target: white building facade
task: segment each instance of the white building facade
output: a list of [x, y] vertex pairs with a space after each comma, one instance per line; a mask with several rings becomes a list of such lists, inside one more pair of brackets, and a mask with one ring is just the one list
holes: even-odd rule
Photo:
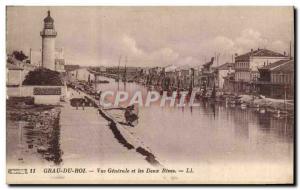
[[287, 60], [290, 58], [284, 54], [282, 54], [265, 49], [258, 49], [256, 50], [252, 50], [249, 52], [245, 54], [236, 57], [235, 60], [235, 81], [239, 81], [248, 82], [255, 81], [259, 78], [259, 74], [258, 69], [280, 60]]

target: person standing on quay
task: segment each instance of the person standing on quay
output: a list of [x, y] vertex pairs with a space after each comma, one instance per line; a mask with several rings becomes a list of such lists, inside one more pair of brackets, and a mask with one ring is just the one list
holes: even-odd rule
[[82, 110], [84, 110], [85, 104], [85, 99], [82, 99]]

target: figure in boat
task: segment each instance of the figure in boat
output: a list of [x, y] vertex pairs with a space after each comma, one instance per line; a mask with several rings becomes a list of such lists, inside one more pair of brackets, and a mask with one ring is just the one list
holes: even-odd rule
[[134, 105], [132, 105], [127, 107], [126, 106], [125, 114], [124, 114], [126, 122], [127, 122], [127, 124], [133, 127], [135, 126], [133, 125], [137, 122], [138, 118], [138, 113], [135, 113]]

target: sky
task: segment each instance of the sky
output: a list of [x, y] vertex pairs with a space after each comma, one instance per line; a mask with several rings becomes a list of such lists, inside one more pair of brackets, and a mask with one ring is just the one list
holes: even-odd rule
[[213, 65], [220, 65], [226, 62], [231, 62], [234, 54], [242, 54], [258, 48], [266, 48], [280, 53], [289, 52], [290, 42], [294, 45], [293, 7], [63, 7], [15, 6], [7, 7], [6, 42], [7, 53], [13, 50], [21, 50], [28, 54], [30, 48], [38, 51], [41, 47], [42, 41], [40, 33], [43, 27], [43, 20], [47, 15], [47, 10], [51, 10], [51, 15], [54, 20], [55, 29], [58, 34], [56, 38], [56, 48], [64, 48], [64, 53], [67, 64], [76, 64], [84, 66], [117, 66], [120, 58], [120, 65], [146, 67], [165, 66], [169, 65], [198, 67], [208, 61], [212, 57], [218, 55], [218, 60]]

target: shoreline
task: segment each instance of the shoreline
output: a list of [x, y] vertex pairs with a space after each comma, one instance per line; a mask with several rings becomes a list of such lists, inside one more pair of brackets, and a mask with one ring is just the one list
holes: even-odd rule
[[[60, 148], [60, 108], [57, 106], [49, 105], [45, 105], [31, 104], [27, 99], [29, 98], [13, 98], [7, 101], [7, 127], [7, 132], [8, 138], [18, 139], [17, 147], [21, 147], [25, 150], [18, 157], [15, 161], [20, 164], [25, 163], [30, 160], [32, 154], [38, 154], [44, 159], [55, 164], [55, 165], [59, 165], [62, 161], [62, 152]], [[20, 131], [16, 134], [14, 131], [16, 130]], [[14, 157], [13, 155], [9, 155], [9, 157]]]

